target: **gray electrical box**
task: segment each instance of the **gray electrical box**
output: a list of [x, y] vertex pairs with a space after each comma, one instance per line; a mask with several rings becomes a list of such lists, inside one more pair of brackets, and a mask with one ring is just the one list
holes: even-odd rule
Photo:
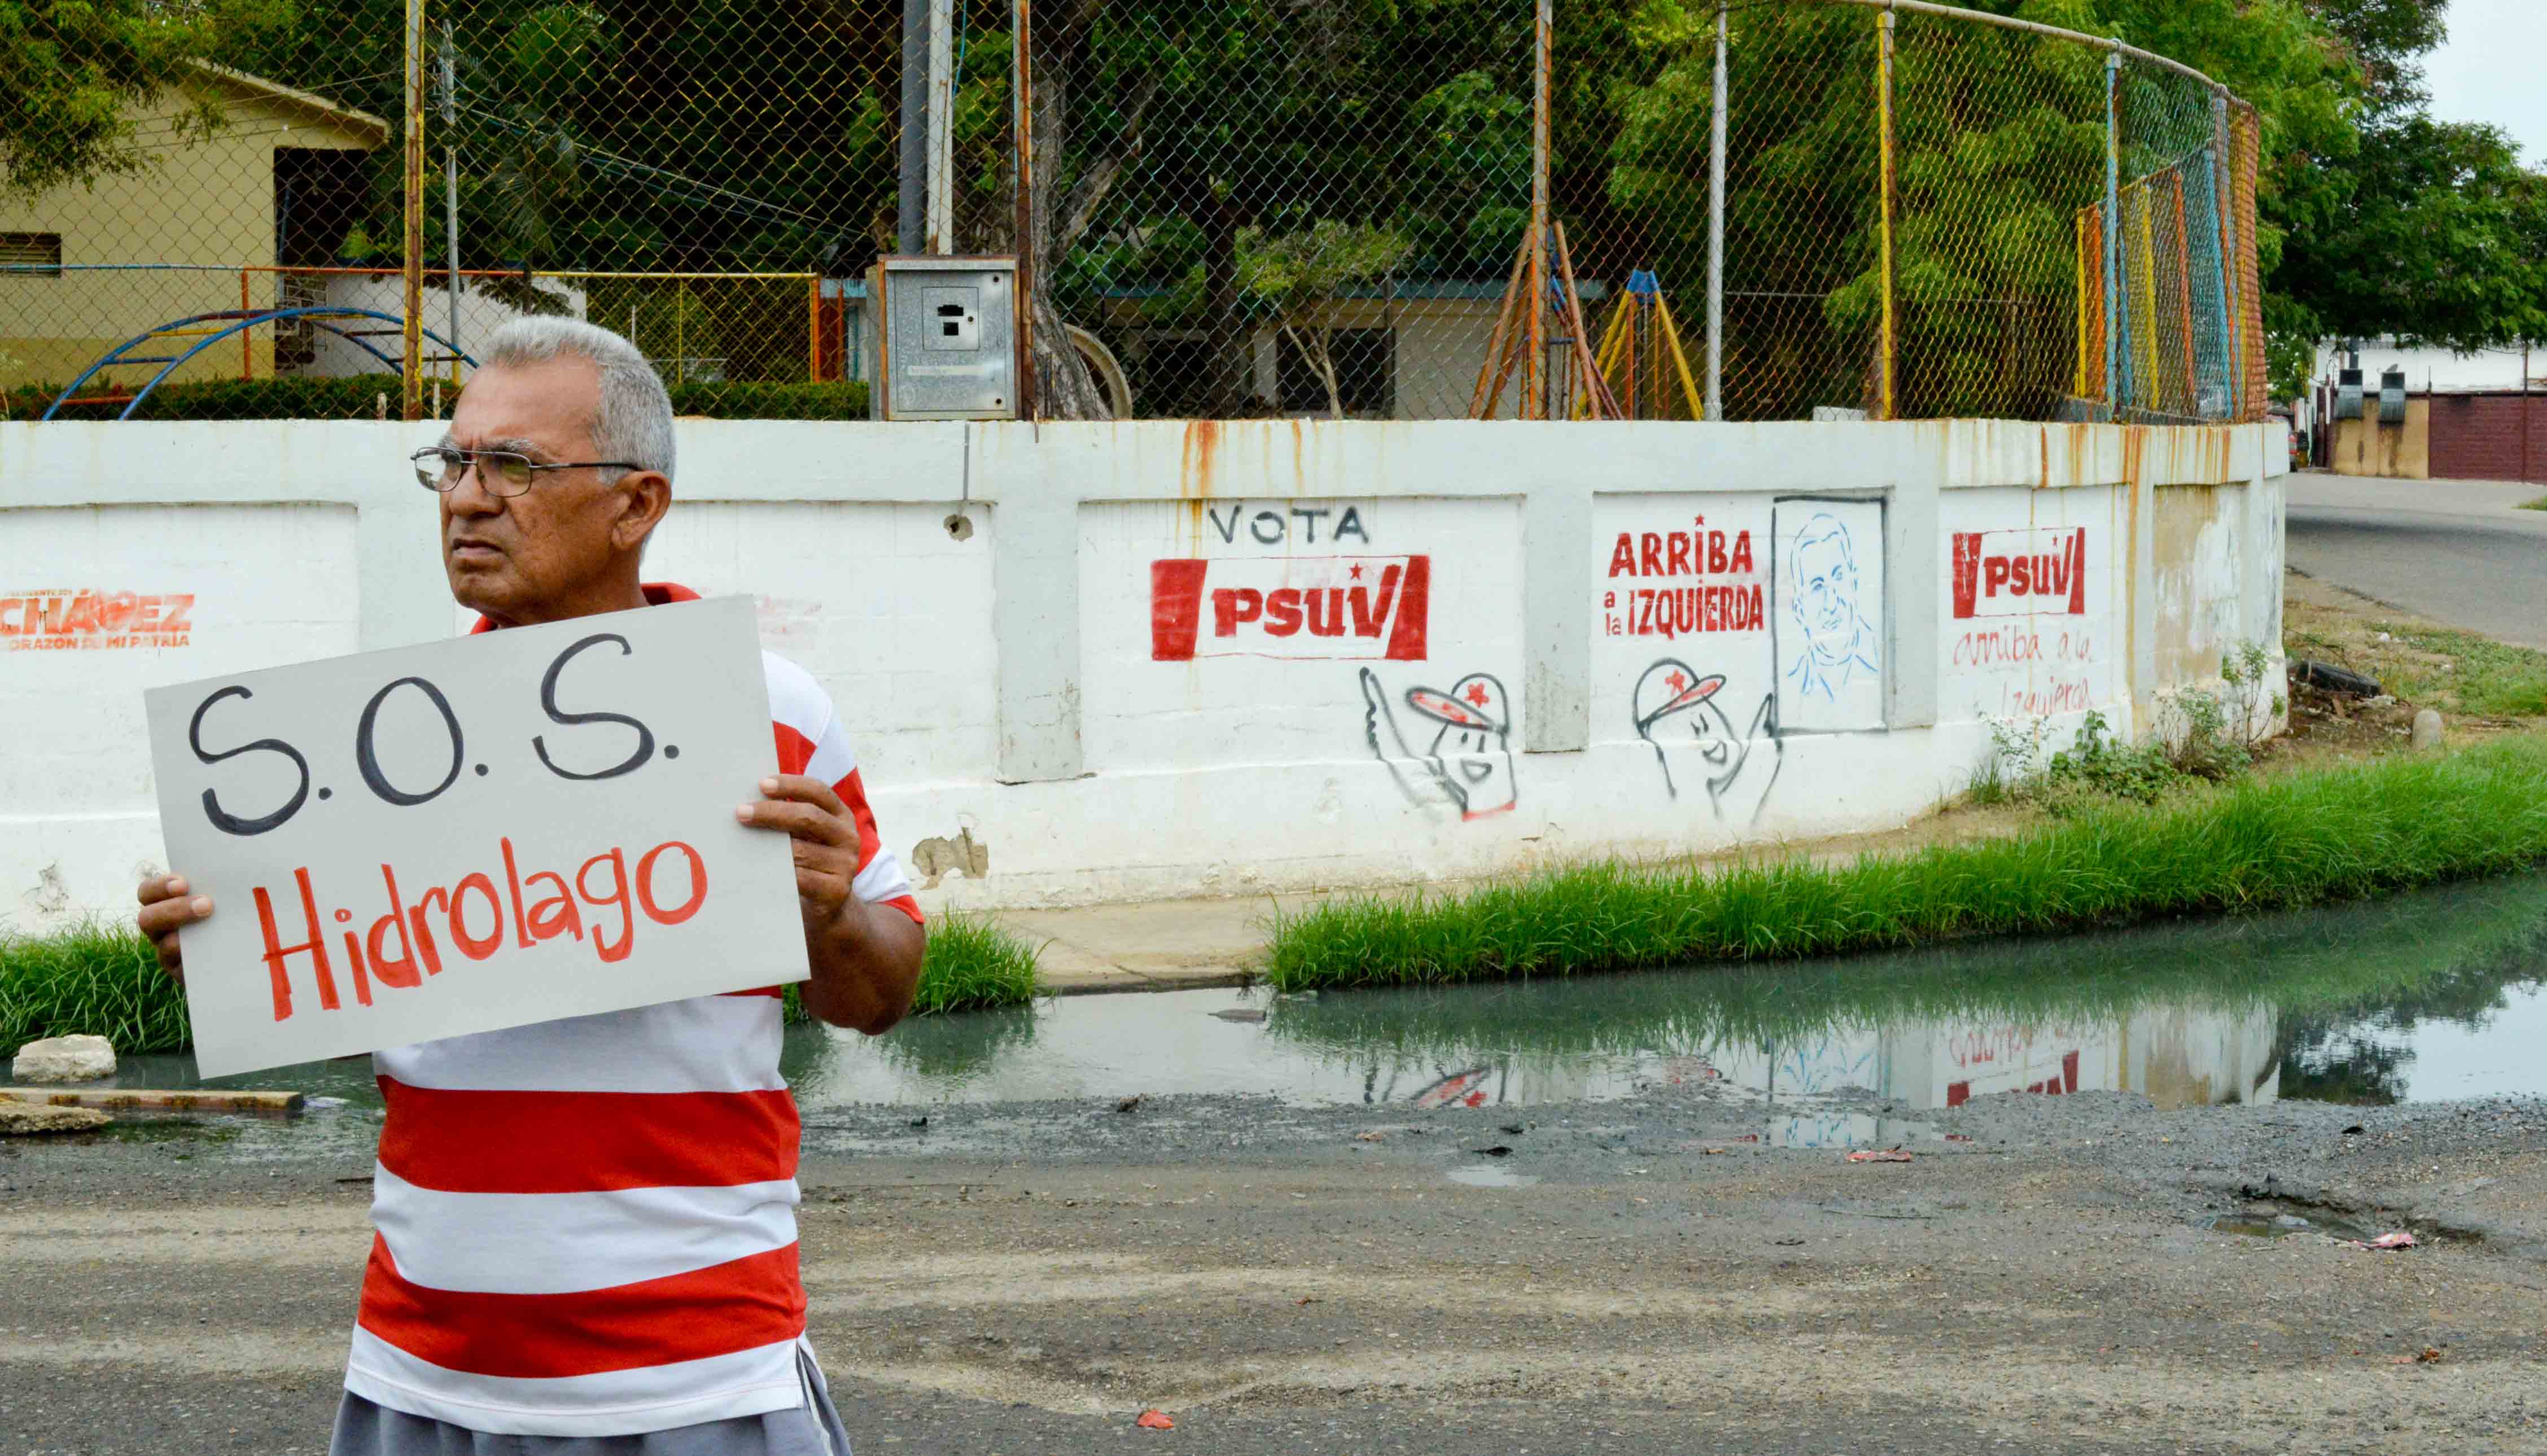
[[2404, 424], [2407, 416], [2407, 388], [2405, 372], [2401, 369], [2390, 369], [2382, 373], [2379, 393], [2379, 418], [2382, 423]]
[[881, 420], [1013, 419], [1018, 415], [1014, 259], [1010, 257], [885, 257], [869, 271], [869, 299], [878, 326], [872, 331], [878, 356], [871, 371], [871, 417]]

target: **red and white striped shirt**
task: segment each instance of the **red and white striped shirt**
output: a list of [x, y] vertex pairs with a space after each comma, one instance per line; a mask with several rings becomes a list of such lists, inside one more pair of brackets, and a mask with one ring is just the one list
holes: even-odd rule
[[[775, 989], [711, 996], [385, 1050], [374, 1057], [387, 1107], [376, 1171], [373, 1245], [345, 1381], [350, 1391], [384, 1407], [487, 1432], [582, 1436], [633, 1434], [796, 1407], [804, 1399], [795, 1361], [806, 1324], [795, 1228], [799, 1116], [779, 1070], [782, 1002]], [[780, 770], [830, 782], [859, 825], [858, 898], [922, 917], [900, 864], [881, 844], [845, 736], [826, 693], [801, 667], [763, 653]], [[680, 586], [648, 584], [649, 602], [696, 599]]]

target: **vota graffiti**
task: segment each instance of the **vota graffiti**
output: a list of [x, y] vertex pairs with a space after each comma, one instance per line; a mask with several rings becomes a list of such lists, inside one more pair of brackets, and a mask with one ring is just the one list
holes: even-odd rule
[[1512, 720], [1508, 696], [1500, 680], [1488, 673], [1469, 673], [1446, 692], [1419, 686], [1406, 690], [1402, 699], [1416, 719], [1419, 732], [1427, 722], [1436, 728], [1426, 749], [1420, 755], [1410, 744], [1395, 710], [1374, 672], [1364, 667], [1360, 675], [1365, 706], [1366, 742], [1411, 801], [1420, 806], [1446, 802], [1456, 807], [1465, 821], [1510, 812], [1517, 802], [1517, 783], [1509, 740]]
[[65, 650], [183, 647], [189, 644], [195, 596], [181, 593], [149, 594], [80, 588], [0, 595], [0, 650]]
[[1755, 818], [1782, 766], [1784, 744], [1779, 740], [1775, 694], [1764, 694], [1745, 730], [1738, 730], [1718, 700], [1728, 680], [1721, 674], [1701, 674], [1680, 659], [1666, 657], [1650, 665], [1639, 678], [1632, 697], [1636, 735], [1653, 745], [1668, 794], [1679, 797], [1669, 748], [1680, 751], [1679, 734], [1689, 733], [1702, 769], [1714, 816], [1747, 824]]
[[1155, 559], [1151, 565], [1153, 661], [1187, 661], [1202, 657], [1247, 655], [1307, 660], [1422, 660], [1426, 659], [1432, 559], [1419, 556]]
[[1960, 620], [2047, 613], [2082, 616], [2086, 613], [2085, 580], [2087, 569], [2085, 528], [1957, 532], [1952, 537], [1951, 585], [1953, 618]]

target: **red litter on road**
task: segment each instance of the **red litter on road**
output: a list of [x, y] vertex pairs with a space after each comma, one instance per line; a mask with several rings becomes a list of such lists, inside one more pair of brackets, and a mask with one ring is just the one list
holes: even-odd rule
[[1141, 1413], [1136, 1421], [1137, 1427], [1152, 1429], [1175, 1429], [1175, 1421], [1159, 1410], [1151, 1409]]
[[1846, 1160], [1852, 1163], [1875, 1162], [1911, 1162], [1914, 1155], [1898, 1149], [1885, 1150], [1860, 1150], [1847, 1154]]

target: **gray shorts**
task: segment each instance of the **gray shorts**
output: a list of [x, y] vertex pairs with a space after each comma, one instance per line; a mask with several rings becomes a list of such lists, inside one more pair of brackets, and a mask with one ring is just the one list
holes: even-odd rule
[[850, 1456], [850, 1442], [819, 1369], [801, 1347], [797, 1359], [806, 1394], [806, 1406], [757, 1415], [734, 1417], [642, 1434], [596, 1437], [493, 1434], [383, 1408], [349, 1391], [343, 1395], [330, 1445], [330, 1456]]

